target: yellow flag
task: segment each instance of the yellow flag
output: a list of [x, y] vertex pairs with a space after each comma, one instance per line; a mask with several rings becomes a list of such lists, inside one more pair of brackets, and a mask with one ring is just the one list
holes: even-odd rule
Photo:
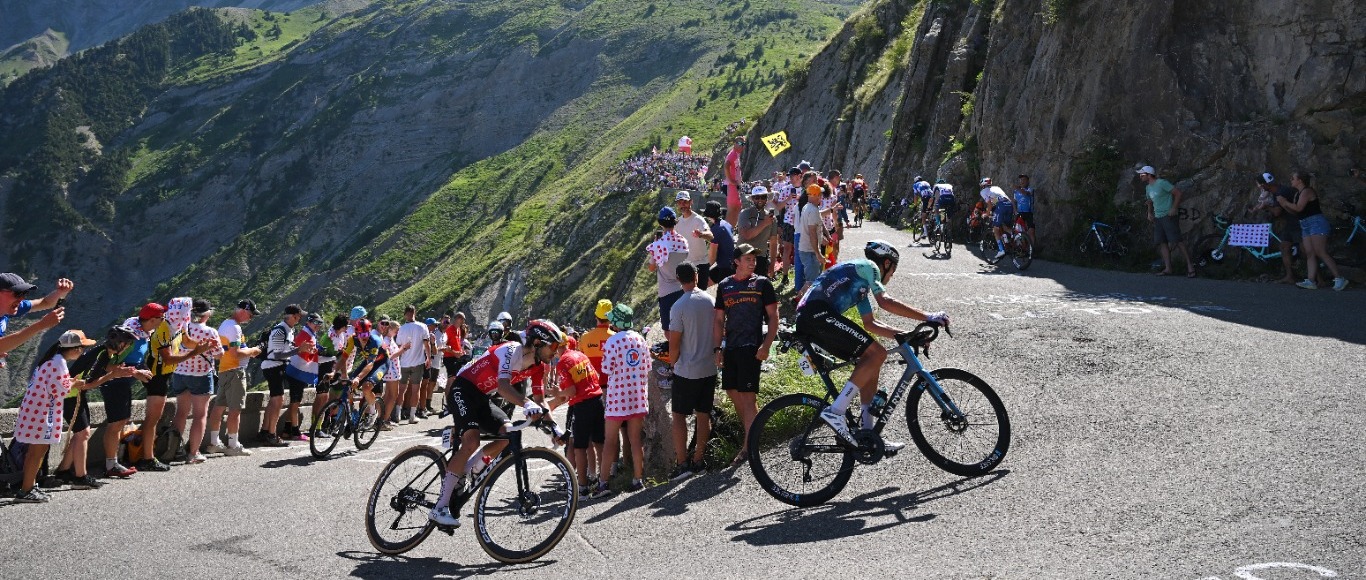
[[780, 153], [792, 147], [784, 130], [779, 132], [762, 138], [763, 143], [772, 156], [776, 157]]

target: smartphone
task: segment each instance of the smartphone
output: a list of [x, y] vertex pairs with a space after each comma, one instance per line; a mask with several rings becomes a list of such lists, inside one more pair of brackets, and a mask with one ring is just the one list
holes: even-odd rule
[[65, 297], [58, 299], [54, 308], [58, 308], [63, 307], [63, 306], [65, 302]]

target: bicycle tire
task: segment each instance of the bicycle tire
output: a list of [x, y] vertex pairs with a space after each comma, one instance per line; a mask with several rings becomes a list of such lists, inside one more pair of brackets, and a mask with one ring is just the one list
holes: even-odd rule
[[[966, 423], [950, 423], [933, 396], [924, 397], [929, 385], [922, 376], [911, 388], [906, 409], [908, 428], [916, 446], [931, 463], [948, 472], [965, 477], [983, 476], [999, 465], [1008, 451], [1011, 433], [1009, 419], [1002, 401], [984, 380], [964, 370], [953, 368], [943, 368], [931, 372], [948, 397], [969, 419]], [[980, 394], [993, 414], [996, 433], [988, 451], [980, 455], [970, 452], [965, 461], [947, 457], [941, 450], [948, 446], [930, 442], [925, 431], [926, 424], [942, 425], [951, 437], [961, 437], [974, 425], [970, 419], [981, 407], [981, 403], [968, 396], [973, 393]], [[929, 401], [922, 410], [921, 400]]]
[[[520, 462], [509, 455], [496, 466], [478, 492], [474, 508], [476, 535], [479, 544], [492, 558], [504, 563], [515, 564], [536, 560], [550, 551], [560, 542], [572, 524], [577, 509], [578, 491], [573, 468], [561, 454], [546, 448], [522, 449]], [[550, 523], [545, 533], [532, 532], [533, 542], [529, 547], [511, 546], [508, 537], [502, 537], [504, 524]], [[532, 467], [529, 463], [540, 461], [548, 465]], [[519, 490], [519, 479], [528, 485], [527, 489]], [[510, 531], [524, 526], [508, 526]], [[514, 522], [511, 518], [515, 516], [521, 521]]]
[[[326, 458], [334, 450], [342, 436], [346, 424], [350, 417], [349, 413], [338, 413], [345, 401], [337, 400], [328, 403], [314, 422], [309, 431], [309, 442], [310, 452], [313, 457], [319, 459]], [[319, 438], [323, 434], [329, 435], [325, 438]]]
[[1028, 269], [1032, 262], [1032, 246], [1026, 234], [1018, 234], [1013, 242], [1014, 246], [1012, 252], [1012, 261], [1017, 270], [1023, 271]]
[[940, 245], [939, 249], [937, 251], [942, 254], [946, 258], [950, 258], [952, 251], [952, 243], [947, 231], [942, 225], [941, 228], [938, 241]]
[[1195, 254], [1192, 259], [1196, 266], [1208, 274], [1217, 277], [1227, 276], [1237, 269], [1237, 261], [1231, 259], [1229, 252], [1237, 249], [1230, 247], [1225, 249], [1225, 253], [1216, 260], [1212, 252], [1222, 243], [1224, 238], [1223, 234], [1209, 234], [1198, 239], [1195, 246]]
[[[422, 508], [429, 509], [438, 501], [445, 469], [445, 456], [438, 450], [429, 446], [415, 446], [402, 452], [387, 464], [376, 480], [366, 504], [365, 524], [367, 536], [372, 546], [382, 553], [392, 555], [405, 553], [420, 544], [436, 528]], [[399, 524], [406, 519], [408, 523], [393, 541], [385, 537], [377, 523], [391, 514], [397, 514], [388, 527], [390, 531], [400, 531]], [[386, 483], [398, 483], [406, 479], [399, 488], [386, 491]], [[410, 463], [400, 475], [398, 470], [406, 463]]]
[[[758, 412], [751, 425], [746, 448], [751, 469], [756, 480], [764, 491], [781, 502], [800, 507], [816, 506], [830, 500], [846, 486], [853, 472], [855, 459], [853, 453], [841, 446], [833, 430], [818, 415], [827, 406], [822, 399], [797, 392], [775, 399]], [[803, 468], [799, 482], [803, 483], [822, 482], [814, 486], [803, 489], [791, 489], [800, 486], [776, 481], [774, 475], [783, 476], [790, 470]], [[812, 456], [835, 456], [840, 456], [838, 467], [828, 466], [813, 478], [811, 471], [813, 467]], [[805, 451], [802, 457], [798, 458], [798, 451]]]
[[372, 446], [377, 437], [380, 430], [380, 421], [383, 419], [378, 415], [384, 408], [384, 401], [382, 395], [376, 395], [375, 400], [376, 415], [374, 419], [368, 427], [364, 427], [365, 418], [363, 412], [361, 418], [361, 424], [354, 426], [353, 442], [358, 450], [365, 450]]

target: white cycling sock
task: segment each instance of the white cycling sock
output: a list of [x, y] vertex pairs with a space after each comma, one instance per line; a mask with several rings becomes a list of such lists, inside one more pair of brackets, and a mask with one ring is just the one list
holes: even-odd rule
[[117, 464], [117, 459], [107, 459], [105, 460], [106, 470], [112, 470]]
[[436, 503], [435, 508], [439, 509], [443, 507], [448, 507], [452, 498], [454, 490], [458, 488], [463, 481], [463, 475], [455, 474], [447, 471], [442, 482], [441, 493], [440, 497]]
[[238, 433], [229, 433], [228, 435], [229, 447], [240, 447], [239, 437]]
[[843, 389], [831, 405], [831, 409], [837, 414], [843, 414], [847, 409], [851, 399], [859, 388], [852, 382], [846, 382]]
[[408, 414], [409, 418], [413, 418], [416, 417], [417, 409], [418, 408], [414, 406], [410, 406], [409, 408], [408, 406]]
[[863, 403], [861, 406], [862, 415], [861, 422], [861, 429], [872, 429], [874, 426], [874, 418], [870, 411], [871, 405], [870, 403]]

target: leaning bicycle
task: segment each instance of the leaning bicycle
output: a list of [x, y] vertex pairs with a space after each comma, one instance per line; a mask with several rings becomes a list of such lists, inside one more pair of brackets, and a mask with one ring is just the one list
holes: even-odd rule
[[[1012, 226], [1006, 228], [1002, 235], [1002, 247], [1016, 269], [1022, 271], [1027, 269], [1032, 263], [1032, 256], [1033, 246], [1028, 236], [1025, 222], [1023, 217], [1017, 215]], [[980, 243], [980, 249], [988, 256], [994, 255], [991, 251], [996, 249], [995, 240], [990, 236], [986, 236]], [[999, 262], [1001, 258], [986, 258], [988, 263], [994, 265]]]
[[[1002, 462], [1010, 446], [1010, 423], [1003, 401], [985, 381], [965, 370], [950, 368], [927, 371], [917, 355], [928, 354], [930, 344], [939, 336], [940, 325], [924, 322], [910, 332], [897, 336], [896, 352], [907, 367], [891, 394], [879, 389], [870, 410], [877, 418], [873, 428], [855, 430], [856, 448], [846, 443], [818, 416], [839, 393], [829, 374], [854, 362], [836, 363], [804, 337], [787, 328], [779, 331], [781, 353], [796, 348], [801, 356], [801, 366], [819, 375], [826, 389], [825, 397], [800, 393], [783, 396], [769, 403], [755, 416], [746, 445], [752, 472], [762, 488], [779, 501], [801, 507], [822, 504], [837, 495], [849, 481], [856, 462], [870, 466], [896, 454], [886, 449], [881, 436], [903, 396], [907, 396], [906, 421], [914, 444], [929, 461], [941, 469], [960, 476], [973, 477], [987, 474]], [[859, 424], [851, 412], [845, 413], [849, 425]]]
[[[457, 490], [451, 500], [452, 513], [458, 513], [472, 500], [477, 542], [492, 558], [505, 563], [521, 563], [535, 560], [552, 550], [568, 531], [578, 507], [577, 481], [570, 463], [559, 453], [543, 447], [523, 448], [521, 431], [532, 425], [548, 434], [553, 433], [554, 422], [544, 419], [537, 422], [523, 421], [508, 427], [505, 435], [489, 438], [509, 440], [507, 447], [481, 471], [474, 475], [464, 489]], [[443, 434], [443, 451], [427, 445], [415, 446], [400, 453], [383, 470], [373, 486], [366, 505], [365, 522], [367, 536], [374, 547], [384, 554], [402, 554], [417, 546], [436, 529], [453, 536], [455, 528], [437, 525], [427, 517], [439, 498], [446, 464], [460, 442], [449, 427]]]

